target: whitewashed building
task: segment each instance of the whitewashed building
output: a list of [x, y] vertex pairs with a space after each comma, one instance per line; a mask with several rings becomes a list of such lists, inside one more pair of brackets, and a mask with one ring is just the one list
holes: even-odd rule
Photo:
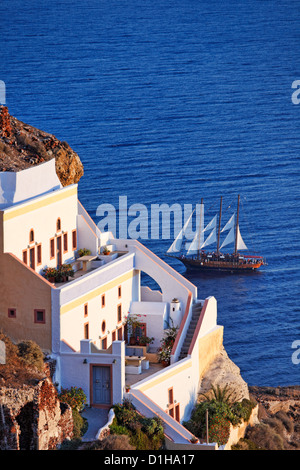
[[[147, 415], [160, 415], [164, 421], [167, 436], [178, 445], [185, 445], [192, 436], [179, 423], [188, 418], [195, 402], [201, 377], [221, 349], [223, 340], [223, 328], [217, 325], [217, 306], [214, 297], [199, 300], [196, 287], [136, 240], [123, 240], [114, 238], [111, 233], [101, 233], [78, 200], [77, 183], [63, 188], [55, 172], [55, 160], [16, 173], [0, 172], [0, 324], [2, 331], [15, 340], [32, 339], [56, 361], [54, 381], [64, 388], [73, 386], [82, 387], [86, 394], [90, 406], [109, 408], [129, 393], [136, 407]], [[170, 366], [165, 367], [157, 362], [156, 351], [171, 318], [179, 330], [172, 351]], [[125, 327], [127, 316], [139, 318], [139, 335], [154, 338], [149, 348], [129, 344]], [[74, 271], [68, 279], [45, 279], [45, 268], [56, 268], [69, 263]], [[155, 280], [161, 290], [154, 291], [140, 284], [143, 271]], [[78, 251], [84, 248], [89, 250], [89, 256], [79, 256]], [[126, 392], [128, 382], [132, 388]]]

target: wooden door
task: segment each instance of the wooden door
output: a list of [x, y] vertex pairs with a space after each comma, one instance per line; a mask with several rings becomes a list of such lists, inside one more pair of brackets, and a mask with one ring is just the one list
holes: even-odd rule
[[35, 270], [35, 248], [33, 247], [34, 248], [30, 248], [30, 267]]
[[92, 383], [93, 391], [93, 405], [111, 405], [111, 371], [109, 366], [93, 366], [93, 385]]
[[57, 265], [58, 267], [62, 265], [62, 240], [61, 236], [58, 236], [57, 239], [57, 248], [56, 252], [57, 260]]

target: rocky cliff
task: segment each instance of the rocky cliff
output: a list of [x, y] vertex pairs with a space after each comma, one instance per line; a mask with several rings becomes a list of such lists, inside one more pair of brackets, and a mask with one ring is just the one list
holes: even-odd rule
[[18, 388], [8, 387], [0, 387], [0, 450], [54, 450], [66, 439], [72, 438], [73, 434], [73, 421], [71, 408], [67, 405], [59, 402], [57, 392], [50, 378], [46, 377], [38, 382], [35, 386], [24, 385]]
[[0, 331], [0, 338], [5, 344], [5, 361], [0, 362], [0, 450], [48, 450], [56, 449], [66, 439], [73, 438], [73, 417], [71, 408], [67, 405], [60, 402], [57, 391], [51, 380], [54, 364], [49, 361], [43, 362], [43, 354], [38, 346], [29, 342], [30, 347], [26, 350], [13, 343], [9, 338]]
[[25, 124], [9, 114], [8, 108], [4, 106], [0, 106], [0, 171], [12, 171], [16, 172], [49, 160], [55, 157], [56, 165], [56, 172], [63, 186], [78, 182], [83, 175], [83, 166], [79, 157], [66, 142], [61, 142], [53, 135], [40, 130], [27, 124]]

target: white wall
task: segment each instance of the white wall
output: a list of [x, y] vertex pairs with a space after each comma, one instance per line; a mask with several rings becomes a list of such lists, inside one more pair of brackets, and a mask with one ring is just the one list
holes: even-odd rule
[[[121, 327], [128, 314], [132, 299], [138, 298], [139, 286], [139, 275], [133, 270], [123, 273], [107, 282], [101, 283], [101, 269], [106, 267], [102, 267], [86, 276], [85, 283], [86, 290], [84, 294], [80, 297], [80, 289], [76, 289], [82, 280], [74, 281], [69, 285], [73, 284], [72, 289], [74, 295], [77, 291], [77, 296], [69, 303], [61, 302], [60, 333], [60, 337], [66, 341], [77, 351], [80, 346], [80, 342], [84, 336], [84, 324], [88, 322], [89, 328], [89, 337], [101, 350], [103, 338], [107, 337], [107, 348], [112, 344], [112, 332]], [[98, 286], [94, 289], [88, 287], [89, 276], [94, 278], [97, 273]], [[122, 320], [118, 323], [117, 311], [120, 304], [121, 310]], [[84, 305], [87, 304], [88, 311], [88, 315], [84, 317]], [[102, 296], [105, 295], [105, 306], [102, 306]], [[102, 325], [105, 321], [105, 330], [102, 332]], [[121, 295], [119, 298], [119, 287], [121, 287]]]
[[90, 378], [92, 372], [91, 365], [110, 365], [112, 368], [112, 386], [113, 388], [112, 403], [117, 403], [122, 401], [124, 392], [125, 382], [125, 346], [123, 341], [116, 341], [113, 345], [112, 354], [106, 354], [94, 352], [89, 342], [83, 342], [80, 352], [75, 353], [70, 350], [66, 345], [62, 347], [62, 351], [59, 358], [60, 378], [60, 386], [64, 388], [71, 388], [72, 386], [81, 387], [85, 393], [90, 404], [91, 389], [92, 381]]
[[78, 235], [78, 248], [86, 248], [90, 250], [92, 255], [98, 255], [98, 250], [99, 242], [98, 237], [92, 226], [89, 224], [87, 222], [83, 215], [78, 215], [77, 219]]
[[[77, 185], [72, 185], [23, 204], [18, 205], [4, 211], [4, 251], [13, 253], [17, 257], [22, 260], [22, 251], [28, 249], [28, 265], [29, 263], [29, 248], [36, 247], [37, 243], [42, 245], [42, 264], [36, 267], [36, 271], [41, 273], [44, 266], [56, 266], [57, 262], [55, 258], [50, 260], [50, 239], [62, 234], [62, 232], [66, 232], [68, 237], [68, 251], [62, 254], [62, 263], [68, 262], [74, 257], [74, 253], [72, 249], [72, 230], [77, 229]], [[57, 218], [61, 218], [61, 232], [56, 231]], [[30, 244], [29, 235], [32, 228], [34, 232], [34, 242]], [[62, 253], [63, 251], [63, 239], [62, 241]], [[37, 251], [36, 253], [36, 264], [37, 262]]]
[[154, 337], [154, 341], [150, 347], [157, 348], [160, 346], [160, 341], [164, 334], [164, 330], [167, 326], [168, 312], [168, 305], [164, 302], [132, 302], [130, 306], [130, 315], [137, 315], [140, 322], [146, 324], [146, 333], [148, 337]]
[[11, 206], [12, 205], [57, 189], [61, 188], [62, 186], [58, 177], [57, 176], [55, 166], [55, 158], [49, 161], [18, 172], [0, 172], [0, 209]]
[[207, 298], [207, 305], [202, 323], [191, 355], [184, 359], [174, 363], [161, 371], [136, 385], [134, 389], [140, 390], [144, 393], [152, 400], [163, 409], [166, 410], [166, 405], [168, 402], [168, 397], [167, 393], [169, 388], [173, 387], [174, 400], [180, 404], [180, 420], [184, 421], [189, 419], [197, 397], [200, 379], [200, 367], [199, 348], [198, 341], [206, 335], [218, 328], [223, 328], [217, 326], [217, 303], [214, 297]]
[[135, 389], [140, 390], [165, 411], [169, 409], [167, 408], [168, 400], [168, 389], [173, 387], [173, 391], [174, 401], [180, 405], [180, 421], [184, 421], [189, 419], [192, 410], [197, 397], [198, 385], [197, 372], [191, 359], [187, 358], [175, 364], [167, 367], [161, 371], [142, 381], [132, 388]]

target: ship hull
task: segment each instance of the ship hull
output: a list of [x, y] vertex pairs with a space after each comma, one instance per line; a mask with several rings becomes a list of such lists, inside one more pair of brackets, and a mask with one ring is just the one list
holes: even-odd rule
[[183, 257], [178, 257], [176, 258], [185, 265], [187, 269], [195, 270], [203, 272], [227, 272], [232, 273], [236, 272], [243, 273], [256, 271], [258, 269], [263, 265], [263, 262], [251, 263], [241, 263], [229, 261], [202, 261], [198, 259], [191, 259]]

